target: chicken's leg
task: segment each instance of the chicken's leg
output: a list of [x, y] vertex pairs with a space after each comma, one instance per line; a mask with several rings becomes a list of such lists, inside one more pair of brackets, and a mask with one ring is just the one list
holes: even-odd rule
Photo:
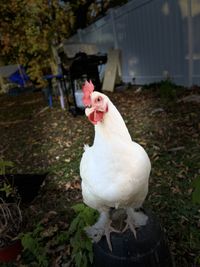
[[124, 229], [123, 228], [123, 232], [127, 230], [129, 226], [130, 229], [133, 233], [136, 239], [136, 228], [146, 225], [148, 218], [143, 212], [137, 212], [132, 208], [127, 208], [127, 214], [126, 225]]
[[100, 216], [97, 222], [92, 226], [85, 229], [87, 234], [94, 242], [99, 242], [103, 235], [107, 236], [106, 237], [106, 239], [110, 250], [112, 251], [112, 247], [110, 239], [110, 233], [113, 232], [119, 232], [111, 226], [112, 221], [110, 219], [109, 215], [109, 211], [104, 211], [100, 213]]

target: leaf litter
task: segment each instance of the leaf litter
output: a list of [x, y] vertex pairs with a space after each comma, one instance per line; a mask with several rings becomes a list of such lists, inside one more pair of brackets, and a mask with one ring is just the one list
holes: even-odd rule
[[[48, 254], [49, 266], [73, 266], [70, 256], [70, 246], [67, 240], [62, 246], [54, 241], [56, 236], [67, 230], [74, 215], [71, 206], [82, 201], [79, 171], [79, 166], [84, 144], [92, 144], [94, 132], [93, 127], [84, 116], [73, 117], [68, 111], [61, 110], [58, 99], [54, 99], [52, 110], [47, 108], [42, 95], [38, 92], [17, 97], [0, 96], [1, 105], [0, 122], [0, 132], [1, 136], [0, 149], [1, 159], [13, 161], [15, 166], [12, 172], [17, 173], [37, 173], [49, 171], [49, 175], [35, 200], [27, 207], [23, 207], [25, 226], [24, 231], [31, 231], [37, 224], [42, 224], [44, 229], [41, 235], [48, 242]], [[200, 256], [200, 234], [199, 230], [200, 220], [200, 211], [197, 206], [192, 203], [193, 181], [200, 176], [200, 138], [199, 134], [200, 128], [199, 124], [200, 112], [199, 104], [194, 102], [190, 103], [179, 101], [172, 103], [163, 103], [154, 88], [143, 90], [138, 94], [134, 94], [134, 88], [121, 91], [117, 91], [113, 94], [108, 94], [123, 116], [132, 137], [137, 142], [144, 146], [150, 157], [152, 164], [152, 170], [150, 180], [149, 194], [144, 206], [154, 210], [166, 232], [168, 241], [176, 266], [191, 267], [197, 267]], [[34, 266], [34, 261], [27, 263], [23, 255], [12, 266]], [[183, 89], [182, 98], [195, 93], [199, 94], [199, 89], [194, 92]]]

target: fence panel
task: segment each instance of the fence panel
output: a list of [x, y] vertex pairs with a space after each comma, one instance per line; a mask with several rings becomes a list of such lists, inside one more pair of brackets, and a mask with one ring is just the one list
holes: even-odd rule
[[[137, 84], [144, 84], [159, 81], [169, 76], [175, 83], [183, 85], [188, 85], [190, 73], [192, 82], [200, 83], [200, 37], [199, 33], [200, 19], [200, 0], [176, 0], [133, 0], [121, 7], [108, 11], [107, 15], [83, 30], [79, 30], [77, 35], [69, 39], [69, 41], [79, 38], [79, 41], [86, 42], [95, 43], [101, 52], [106, 52], [113, 47], [121, 49], [122, 69], [122, 78], [124, 82], [134, 82]], [[188, 4], [192, 4], [192, 20], [193, 40], [189, 40], [188, 28]], [[193, 57], [190, 62], [191, 53], [188, 50], [188, 46], [192, 43]], [[190, 72], [191, 66], [193, 60], [192, 72]]]

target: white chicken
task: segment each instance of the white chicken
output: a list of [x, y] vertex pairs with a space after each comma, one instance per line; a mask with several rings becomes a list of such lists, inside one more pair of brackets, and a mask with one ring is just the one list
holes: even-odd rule
[[94, 87], [91, 81], [86, 82], [83, 88], [83, 102], [86, 107], [85, 112], [87, 117], [95, 126], [95, 133], [94, 142], [91, 147], [85, 145], [85, 150], [82, 157], [80, 165], [80, 173], [82, 180], [82, 190], [83, 200], [86, 205], [99, 211], [100, 216], [97, 222], [87, 230], [88, 235], [97, 243], [105, 234], [110, 249], [112, 250], [110, 239], [110, 232], [115, 231], [111, 225], [109, 210], [112, 208], [116, 209], [121, 208], [126, 209], [127, 216], [125, 229], [130, 228], [136, 236], [135, 228], [146, 224], [148, 217], [142, 212], [137, 210], [143, 203], [148, 192], [148, 184], [151, 167], [151, 163], [147, 154], [141, 146], [132, 140], [124, 121], [119, 112], [107, 96], [99, 92], [94, 91]]

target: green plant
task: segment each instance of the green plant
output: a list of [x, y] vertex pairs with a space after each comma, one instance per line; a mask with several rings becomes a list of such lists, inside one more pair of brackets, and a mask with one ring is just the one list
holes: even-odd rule
[[75, 216], [70, 225], [68, 230], [60, 231], [56, 231], [56, 234], [50, 237], [50, 239], [45, 237], [44, 233], [47, 229], [42, 225], [40, 223], [36, 225], [35, 229], [31, 232], [23, 233], [19, 236], [22, 242], [24, 249], [22, 256], [25, 260], [26, 263], [35, 262], [41, 267], [46, 267], [50, 265], [50, 260], [48, 256], [49, 245], [54, 247], [56, 246], [65, 245], [70, 243], [71, 251], [71, 258], [74, 262], [76, 267], [87, 267], [91, 264], [93, 260], [93, 256], [92, 243], [90, 239], [86, 235], [84, 228], [92, 224], [96, 221], [98, 215], [96, 211], [88, 207], [83, 204], [77, 204], [72, 207], [75, 213]]
[[10, 244], [17, 236], [20, 231], [21, 227], [22, 219], [21, 211], [19, 205], [19, 203], [15, 201], [10, 203], [5, 201], [4, 200], [4, 199], [0, 197], [0, 247], [4, 247]]
[[0, 175], [5, 175], [6, 171], [6, 167], [13, 167], [14, 166], [13, 162], [9, 161], [0, 160]]
[[200, 177], [193, 182], [194, 190], [192, 195], [192, 199], [193, 203], [198, 204], [200, 204]]
[[6, 171], [6, 167], [13, 167], [13, 163], [10, 161], [2, 161], [4, 160], [0, 161], [0, 174], [3, 176], [0, 181], [0, 247], [4, 247], [12, 243], [19, 233], [21, 228], [22, 218], [22, 216], [20, 206], [20, 198], [15, 187], [12, 186], [7, 179], [5, 175]]
[[160, 97], [162, 102], [165, 104], [170, 102], [175, 103], [176, 100], [179, 95], [183, 92], [184, 88], [181, 86], [179, 86], [172, 82], [170, 78], [169, 77], [164, 80], [159, 81], [161, 82], [156, 82], [144, 85], [143, 88], [143, 89], [148, 90], [152, 89], [156, 91], [158, 96], [159, 97]]
[[177, 86], [173, 83], [169, 80], [171, 79], [168, 79], [161, 81], [159, 91], [160, 96], [162, 101], [165, 102], [172, 101], [176, 100], [177, 95], [176, 90]]
[[39, 224], [38, 224], [35, 229], [31, 232], [23, 233], [20, 234], [19, 238], [21, 239], [22, 245], [24, 249], [24, 253], [25, 252], [32, 255], [28, 255], [29, 257], [33, 256], [39, 265], [41, 267], [48, 267], [47, 249], [46, 248], [43, 243], [43, 238], [41, 234], [44, 229], [44, 227]]
[[[200, 264], [200, 256], [197, 256], [195, 260], [195, 262], [196, 264]], [[199, 265], [197, 265], [197, 266], [198, 266]]]
[[8, 180], [6, 176], [6, 167], [12, 167], [14, 166], [13, 162], [9, 161], [0, 160], [0, 175], [2, 176], [0, 182], [0, 194], [1, 202], [14, 203], [12, 202], [19, 203], [20, 199], [18, 192], [17, 194], [17, 189], [13, 186], [12, 185]]
[[6, 198], [10, 196], [12, 194], [13, 190], [13, 189], [10, 184], [5, 182], [6, 181], [2, 181], [2, 183], [0, 183], [1, 186], [0, 191], [5, 193]]
[[69, 228], [68, 234], [70, 239], [70, 243], [72, 248], [72, 259], [74, 260], [76, 267], [86, 267], [93, 262], [93, 257], [92, 242], [87, 236], [84, 229], [88, 226], [93, 225], [96, 220], [98, 215], [97, 211], [94, 210], [88, 207], [83, 204], [76, 204], [76, 205], [72, 207], [76, 214], [76, 216], [72, 222]]

